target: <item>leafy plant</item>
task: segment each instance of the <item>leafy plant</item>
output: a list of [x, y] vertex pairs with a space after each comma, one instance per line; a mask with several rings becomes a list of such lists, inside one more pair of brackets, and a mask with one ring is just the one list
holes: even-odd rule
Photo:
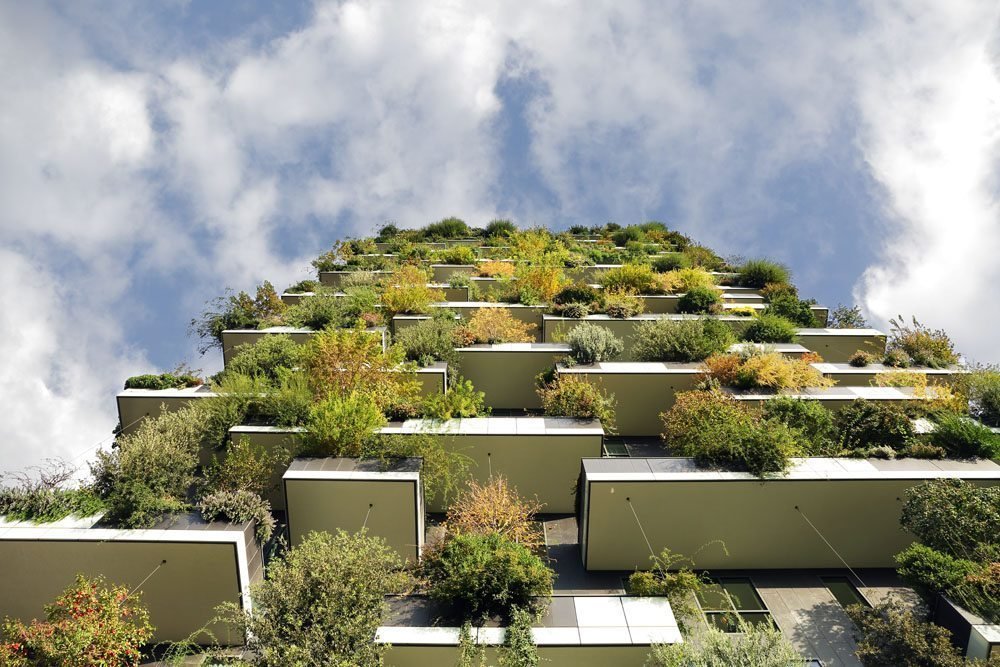
[[244, 490], [224, 490], [210, 493], [202, 497], [198, 505], [199, 510], [203, 518], [208, 521], [224, 520], [229, 522], [240, 523], [248, 521], [255, 521], [257, 539], [262, 543], [266, 543], [272, 535], [275, 525], [275, 520], [272, 515], [269, 502], [252, 491]]
[[552, 382], [544, 385], [538, 389], [545, 415], [570, 417], [580, 419], [596, 419], [600, 421], [606, 432], [614, 432], [614, 397], [609, 395], [601, 388], [585, 380], [570, 376], [562, 375]]
[[665, 548], [658, 554], [650, 557], [652, 564], [651, 570], [633, 572], [628, 578], [628, 591], [633, 595], [667, 597], [676, 618], [685, 628], [701, 614], [695, 601], [697, 593], [701, 590], [706, 580], [705, 575], [696, 573], [691, 568], [692, 560]]
[[519, 264], [515, 271], [516, 282], [522, 303], [534, 303], [551, 302], [554, 296], [567, 284], [568, 280], [560, 266], [540, 264]]
[[980, 572], [981, 566], [970, 560], [956, 558], [927, 546], [915, 543], [895, 557], [898, 573], [902, 579], [920, 593], [926, 601], [933, 602], [933, 598], [939, 593], [952, 591], [966, 585], [968, 578]]
[[911, 364], [911, 359], [905, 352], [899, 349], [890, 349], [885, 354], [883, 360], [883, 364], [889, 367], [898, 368], [908, 368]]
[[659, 255], [653, 258], [651, 264], [653, 270], [658, 273], [664, 273], [690, 267], [692, 263], [690, 256], [677, 252], [673, 252]]
[[807, 354], [800, 357], [788, 357], [776, 352], [756, 350], [751, 350], [737, 354], [715, 354], [704, 360], [705, 375], [711, 382], [726, 386], [742, 389], [796, 390], [805, 387], [832, 387], [833, 381], [823, 376], [812, 364], [816, 360], [813, 355]]
[[539, 503], [522, 499], [503, 476], [495, 476], [483, 485], [471, 479], [466, 488], [450, 505], [447, 514], [446, 527], [452, 534], [473, 534], [484, 535], [494, 533], [534, 551], [545, 544], [539, 524], [534, 521], [535, 515], [543, 506]]
[[282, 448], [269, 450], [259, 443], [255, 443], [243, 436], [227, 448], [224, 458], [220, 460], [217, 456], [207, 471], [208, 486], [211, 490], [231, 492], [244, 491], [252, 493], [262, 498], [275, 489], [273, 479], [277, 469], [286, 467], [291, 457], [291, 453]]
[[898, 350], [906, 354], [913, 365], [926, 366], [932, 368], [942, 368], [959, 363], [959, 358], [948, 335], [942, 330], [933, 330], [923, 325], [913, 316], [911, 325], [906, 323], [902, 316], [890, 320], [891, 327], [890, 336], [886, 346], [889, 351]]
[[470, 236], [471, 232], [466, 223], [461, 219], [454, 217], [449, 217], [437, 222], [429, 224], [418, 231], [418, 236], [425, 240], [450, 239], [465, 238]]
[[641, 361], [689, 362], [701, 361], [713, 354], [724, 352], [735, 340], [732, 330], [724, 323], [711, 318], [704, 318], [696, 320], [682, 320], [678, 321], [663, 319], [639, 323], [636, 327], [632, 353]]
[[414, 433], [405, 435], [389, 434], [376, 434], [368, 444], [364, 452], [365, 457], [377, 458], [386, 462], [405, 457], [420, 458], [422, 462], [420, 475], [424, 490], [425, 502], [430, 503], [439, 498], [445, 499], [443, 504], [455, 494], [462, 483], [466, 480], [471, 460], [463, 453], [445, 448], [443, 438], [430, 433]]
[[470, 265], [475, 263], [476, 259], [474, 251], [469, 246], [454, 246], [437, 251], [434, 256], [437, 263], [452, 265]]
[[304, 365], [310, 385], [316, 397], [321, 400], [330, 394], [345, 395], [353, 391], [370, 393], [381, 408], [401, 396], [415, 395], [418, 389], [414, 374], [402, 368], [403, 352], [397, 348], [383, 349], [380, 337], [356, 329], [352, 330], [327, 330], [312, 336], [305, 352]]
[[980, 366], [973, 369], [963, 380], [964, 390], [969, 399], [972, 415], [986, 423], [993, 426], [1000, 426], [1000, 369], [993, 366]]
[[0, 643], [0, 664], [12, 667], [46, 666], [83, 667], [98, 665], [139, 666], [141, 656], [140, 648], [151, 638], [153, 631], [146, 608], [142, 604], [137, 593], [131, 593], [125, 586], [109, 586], [103, 576], [90, 579], [78, 573], [74, 582], [51, 604], [45, 606], [45, 621], [34, 620], [26, 625], [20, 620], [8, 619], [4, 622], [3, 633], [4, 641]]
[[867, 328], [868, 324], [861, 311], [860, 307], [856, 306], [847, 306], [840, 304], [830, 313], [829, 320], [827, 324], [828, 328], [845, 328], [849, 329], [858, 328]]
[[318, 281], [311, 279], [304, 279], [292, 285], [285, 290], [285, 294], [301, 294], [312, 293], [320, 287], [320, 283]]
[[765, 313], [751, 321], [744, 332], [743, 339], [748, 342], [765, 343], [791, 343], [798, 332], [795, 323], [775, 315]]
[[385, 646], [374, 641], [375, 633], [385, 614], [384, 595], [400, 591], [405, 582], [398, 556], [381, 539], [364, 533], [350, 534], [338, 530], [336, 534], [310, 533], [303, 542], [289, 551], [284, 558], [272, 561], [267, 570], [267, 580], [253, 588], [254, 607], [248, 613], [233, 602], [222, 607], [223, 616], [247, 636], [247, 659], [251, 664], [270, 667], [288, 665], [335, 665], [339, 667], [375, 667], [381, 664]]
[[303, 354], [303, 347], [293, 341], [289, 335], [268, 335], [262, 337], [255, 343], [236, 347], [233, 356], [226, 368], [227, 373], [236, 373], [248, 376], [260, 376], [275, 382], [278, 378], [278, 369], [291, 369], [296, 367], [300, 364]]
[[516, 266], [511, 262], [490, 260], [483, 262], [478, 265], [478, 274], [483, 277], [507, 279], [513, 278]]
[[415, 325], [398, 329], [395, 338], [396, 345], [402, 349], [405, 359], [416, 362], [423, 366], [428, 366], [437, 361], [447, 361], [450, 368], [456, 364], [458, 356], [454, 351], [456, 323], [454, 319], [448, 319], [435, 317], [430, 319], [422, 321]]
[[588, 285], [578, 284], [574, 284], [563, 288], [553, 296], [553, 303], [557, 305], [575, 304], [581, 304], [591, 307], [596, 306], [601, 301], [601, 296], [598, 290]]
[[534, 340], [534, 336], [530, 332], [536, 328], [534, 324], [525, 323], [513, 317], [507, 308], [499, 307], [486, 307], [477, 309], [468, 322], [458, 327], [456, 334], [457, 339], [464, 344], [483, 343], [492, 343], [530, 342]]
[[768, 284], [778, 283], [779, 284], [790, 283], [790, 273], [787, 267], [775, 262], [764, 259], [755, 259], [745, 262], [738, 272], [737, 284], [741, 286], [759, 289]]
[[202, 380], [194, 375], [188, 374], [175, 375], [174, 373], [164, 373], [162, 374], [149, 374], [134, 376], [127, 379], [124, 386], [125, 389], [136, 389], [159, 390], [198, 386], [204, 383]]
[[516, 227], [513, 222], [505, 219], [495, 219], [489, 223], [485, 229], [484, 234], [485, 237], [505, 237], [509, 236], [517, 231]]
[[476, 391], [471, 381], [459, 378], [452, 381], [447, 392], [434, 394], [424, 400], [424, 413], [426, 417], [433, 419], [444, 420], [475, 417], [485, 411], [485, 392]]
[[566, 342], [570, 345], [572, 358], [579, 364], [591, 364], [611, 360], [621, 354], [624, 348], [624, 343], [608, 329], [591, 323], [585, 322], [573, 328], [567, 336]]
[[532, 625], [536, 615], [534, 612], [514, 606], [511, 611], [509, 624], [505, 632], [504, 642], [500, 648], [498, 657], [500, 667], [539, 667], [539, 657], [532, 633]]
[[878, 363], [879, 359], [877, 356], [869, 352], [862, 350], [856, 350], [850, 357], [848, 361], [851, 366], [856, 367], [865, 367], [871, 364]]
[[873, 447], [887, 446], [896, 451], [903, 449], [915, 435], [911, 421], [902, 408], [896, 404], [882, 401], [869, 401], [865, 399], [856, 399], [840, 410], [836, 415], [835, 420], [840, 437], [841, 447], [850, 450], [862, 450]]
[[52, 461], [47, 465], [38, 467], [26, 473], [7, 475], [14, 483], [0, 488], [0, 515], [11, 521], [30, 521], [36, 523], [50, 523], [72, 515], [83, 517], [92, 516], [105, 509], [101, 500], [90, 488], [65, 488], [66, 484], [72, 479], [75, 470], [60, 461]]
[[801, 327], [815, 327], [817, 323], [811, 308], [812, 302], [798, 299], [794, 296], [785, 294], [772, 297], [763, 314], [774, 315], [788, 320]]
[[580, 303], [569, 303], [559, 306], [555, 306], [553, 309], [555, 313], [563, 317], [574, 319], [582, 319], [587, 317], [590, 313], [590, 309], [586, 304]]
[[943, 448], [950, 458], [969, 458], [973, 457], [994, 458], [1000, 458], [1000, 435], [994, 433], [988, 428], [962, 415], [951, 413], [938, 414], [935, 420], [935, 429], [931, 437], [933, 443]]
[[603, 296], [603, 307], [604, 311], [609, 317], [617, 319], [624, 319], [635, 316], [642, 313], [644, 308], [643, 303], [634, 293], [623, 291], [606, 290]]
[[802, 663], [803, 658], [780, 630], [770, 625], [740, 622], [737, 634], [730, 634], [707, 624], [697, 633], [695, 640], [672, 644], [654, 644], [646, 665], [650, 667], [731, 667], [735, 666], [772, 667], [785, 667]]
[[648, 264], [625, 264], [606, 270], [599, 280], [606, 290], [631, 292], [637, 294], [656, 294], [662, 292], [660, 280]]
[[330, 394], [313, 406], [307, 426], [306, 445], [308, 453], [319, 456], [360, 457], [364, 450], [365, 443], [386, 423], [386, 419], [374, 396], [370, 392], [355, 390], [344, 394]]
[[902, 527], [916, 535], [923, 544], [958, 558], [980, 559], [983, 552], [1000, 540], [996, 528], [1000, 523], [1000, 487], [981, 487], [959, 480], [935, 480], [912, 487], [907, 490], [900, 521]]
[[943, 627], [922, 621], [911, 611], [906, 609], [897, 601], [890, 601], [871, 608], [860, 605], [853, 605], [847, 608], [847, 612], [858, 631], [858, 643], [857, 656], [868, 667], [898, 667], [902, 665], [917, 665], [929, 667], [961, 667], [967, 663], [951, 641], [951, 633]]
[[484, 534], [469, 533], [456, 535], [448, 539], [440, 550], [434, 552], [425, 560], [424, 569], [431, 597], [450, 606], [457, 617], [479, 621], [494, 616], [509, 619], [514, 608], [535, 609], [536, 597], [547, 596], [551, 593], [553, 574], [543, 561], [526, 547], [496, 533]]
[[678, 312], [683, 313], [695, 314], [716, 313], [721, 311], [722, 303], [721, 293], [716, 288], [712, 287], [697, 286], [688, 290], [678, 301], [677, 308]]
[[259, 325], [279, 318], [286, 308], [270, 282], [265, 281], [257, 288], [254, 298], [242, 291], [235, 295], [231, 292], [210, 302], [200, 317], [191, 320], [190, 331], [203, 341], [199, 349], [203, 353], [215, 347], [221, 347], [223, 331], [231, 329], [256, 329]]
[[779, 396], [764, 402], [762, 409], [764, 418], [782, 423], [796, 433], [805, 453], [811, 456], [830, 456], [838, 453], [837, 433], [832, 413], [817, 401], [796, 399], [785, 396]]
[[420, 314], [428, 312], [432, 303], [443, 300], [443, 291], [428, 287], [428, 277], [422, 270], [412, 265], [405, 265], [395, 273], [393, 282], [387, 286], [383, 292], [381, 301], [384, 308], [389, 315], [404, 314]]

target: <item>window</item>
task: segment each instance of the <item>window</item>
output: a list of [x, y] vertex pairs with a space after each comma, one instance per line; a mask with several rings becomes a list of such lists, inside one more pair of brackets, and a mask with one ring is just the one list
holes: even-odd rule
[[698, 602], [709, 623], [725, 632], [739, 632], [741, 623], [754, 624], [764, 624], [775, 627], [770, 614], [749, 578], [721, 578], [712, 580], [698, 592]]
[[828, 589], [834, 596], [840, 605], [845, 608], [854, 604], [860, 604], [868, 607], [872, 606], [859, 591], [847, 576], [824, 576], [820, 579]]

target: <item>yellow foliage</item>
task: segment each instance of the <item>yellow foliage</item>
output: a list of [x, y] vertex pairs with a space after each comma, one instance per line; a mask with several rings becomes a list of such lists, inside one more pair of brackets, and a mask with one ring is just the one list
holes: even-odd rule
[[534, 342], [534, 337], [531, 332], [535, 329], [536, 325], [523, 322], [513, 317], [507, 308], [501, 307], [484, 307], [478, 309], [471, 317], [467, 323], [457, 328], [456, 333], [457, 342], [464, 345], [480, 343]]
[[513, 277], [515, 272], [515, 266], [512, 262], [496, 261], [491, 260], [483, 262], [478, 265], [478, 274], [482, 277], [508, 279]]
[[833, 386], [833, 380], [825, 377], [811, 365], [819, 358], [812, 355], [804, 355], [799, 358], [787, 357], [776, 352], [766, 352], [755, 351], [744, 354], [714, 354], [704, 361], [706, 376], [722, 385], [745, 389], [759, 388], [778, 390], [797, 390], [805, 387], [822, 388]]
[[699, 268], [682, 268], [660, 274], [659, 278], [664, 291], [670, 293], [685, 293], [695, 287], [715, 287], [715, 277], [706, 270]]
[[559, 291], [570, 283], [562, 268], [557, 266], [531, 265], [522, 265], [516, 268], [516, 274], [518, 285], [522, 292], [526, 291], [532, 296], [543, 302], [550, 302]]

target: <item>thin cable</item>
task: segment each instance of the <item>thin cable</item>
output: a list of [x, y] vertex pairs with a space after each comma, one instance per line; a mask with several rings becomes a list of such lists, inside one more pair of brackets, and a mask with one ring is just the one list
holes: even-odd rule
[[866, 584], [862, 580], [841, 555], [802, 511], [797, 504], [794, 507], [802, 517], [837, 557], [848, 571], [856, 578], [863, 588], [867, 588]]
[[167, 560], [162, 560], [160, 564], [155, 567], [139, 584], [130, 591], [126, 597], [130, 597], [148, 581], [161, 567], [167, 563]]
[[656, 555], [653, 549], [641, 522], [631, 501], [630, 497], [627, 497], [626, 500], [632, 512], [643, 538], [646, 543], [651, 556], [655, 558]]
[[487, 455], [488, 464], [489, 468], [489, 479], [492, 479], [493, 477], [491, 458], [491, 453], [488, 452]]
[[361, 529], [362, 531], [366, 530], [367, 522], [374, 506], [373, 504], [369, 504], [369, 507]]

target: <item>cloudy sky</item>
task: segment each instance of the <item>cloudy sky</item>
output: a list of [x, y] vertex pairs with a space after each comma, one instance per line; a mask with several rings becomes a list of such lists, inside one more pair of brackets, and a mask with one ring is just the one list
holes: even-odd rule
[[994, 1], [643, 2], [639, 0], [499, 2], [438, 1], [260, 2], [20, 2], [0, 2], [0, 280], [9, 294], [0, 313], [1, 470], [23, 466], [55, 454], [81, 462], [115, 425], [114, 395], [126, 376], [183, 362], [213, 372], [220, 360], [198, 356], [185, 328], [204, 302], [227, 288], [248, 288], [269, 277], [279, 288], [308, 276], [308, 261], [338, 237], [366, 233], [388, 219], [412, 227], [453, 214], [480, 226], [496, 215], [550, 227], [659, 219], [727, 254], [773, 257], [790, 265], [804, 294], [830, 305], [858, 302], [875, 325], [901, 313], [948, 330], [968, 358], [1000, 362], [1000, 225], [997, 169], [1000, 132], [1000, 7]]

